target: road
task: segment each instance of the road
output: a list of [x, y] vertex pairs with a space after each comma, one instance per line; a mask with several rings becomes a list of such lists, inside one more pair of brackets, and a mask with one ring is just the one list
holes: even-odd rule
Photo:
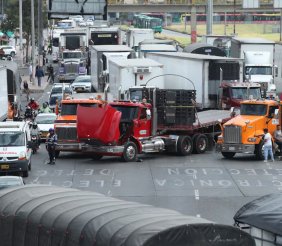
[[[204, 154], [195, 154], [185, 157], [161, 154], [141, 155], [142, 162], [125, 163], [114, 157], [106, 157], [96, 162], [89, 157], [79, 153], [61, 153], [54, 166], [46, 164], [49, 159], [44, 144], [41, 144], [41, 148], [32, 158], [32, 169], [28, 178], [24, 178], [27, 184], [44, 184], [75, 188], [103, 193], [107, 196], [154, 205], [158, 207], [174, 209], [184, 214], [201, 217], [215, 222], [232, 225], [235, 212], [244, 204], [260, 196], [271, 193], [282, 192], [282, 162], [266, 163], [256, 160], [252, 155], [238, 155], [232, 160], [225, 159], [218, 153], [211, 151]], [[40, 102], [47, 101], [48, 93], [38, 94], [35, 96]]]

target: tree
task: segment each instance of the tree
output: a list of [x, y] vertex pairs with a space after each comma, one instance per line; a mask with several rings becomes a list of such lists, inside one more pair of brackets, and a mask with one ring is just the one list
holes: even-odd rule
[[[0, 27], [3, 33], [4, 32], [11, 31], [15, 31], [16, 29], [19, 25], [19, 0], [9, 0], [5, 8], [5, 11], [7, 16], [6, 20], [1, 23]], [[21, 0], [23, 1], [22, 8], [22, 20], [23, 34], [23, 38], [26, 39], [26, 54], [28, 54], [29, 46], [30, 46], [31, 34], [31, 0]], [[43, 8], [43, 27], [46, 28], [47, 26], [47, 17], [46, 8]], [[36, 11], [38, 4], [37, 5], [37, 0], [34, 0], [35, 18], [37, 20], [37, 12], [39, 11]], [[28, 55], [26, 55], [26, 62], [28, 62]], [[35, 28], [37, 28], [37, 21], [36, 21], [35, 22]], [[37, 32], [35, 32], [35, 35], [37, 35]]]

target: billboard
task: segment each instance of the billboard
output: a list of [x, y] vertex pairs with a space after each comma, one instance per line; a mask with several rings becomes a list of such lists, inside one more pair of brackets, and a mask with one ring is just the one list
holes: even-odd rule
[[107, 10], [106, 12], [107, 1], [105, 0], [49, 0], [49, 18], [55, 18], [55, 16], [62, 15], [67, 15], [65, 16], [72, 15], [92, 15], [90, 16], [97, 15], [106, 15]]
[[261, 7], [259, 5], [259, 0], [243, 0], [243, 8], [257, 8]]

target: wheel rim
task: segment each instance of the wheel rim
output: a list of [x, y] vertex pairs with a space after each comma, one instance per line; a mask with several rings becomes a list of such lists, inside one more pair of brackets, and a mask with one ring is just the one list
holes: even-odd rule
[[206, 149], [207, 144], [204, 138], [200, 138], [198, 144], [199, 149], [202, 151]]
[[126, 149], [126, 154], [128, 158], [132, 160], [133, 159], [135, 158], [136, 152], [135, 148], [132, 146], [128, 146], [127, 151]]
[[185, 152], [189, 152], [191, 149], [191, 145], [188, 139], [184, 141], [183, 144], [184, 145], [183, 148], [185, 151]]

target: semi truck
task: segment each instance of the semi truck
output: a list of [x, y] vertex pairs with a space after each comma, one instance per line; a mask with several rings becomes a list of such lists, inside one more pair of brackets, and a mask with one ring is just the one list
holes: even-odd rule
[[247, 80], [251, 82], [256, 82], [261, 84], [262, 92], [263, 90], [264, 97], [276, 97], [276, 87], [274, 83], [274, 78], [278, 76], [278, 67], [274, 65], [275, 42], [268, 40], [260, 38], [231, 38], [230, 56], [232, 57], [243, 58], [244, 60], [243, 74], [244, 80]]
[[230, 111], [222, 110], [213, 110], [196, 113], [194, 102], [196, 91], [180, 89], [173, 90], [159, 89], [155, 87], [134, 87], [129, 89], [131, 100], [123, 101], [115, 101], [100, 107], [86, 107], [79, 105], [77, 109], [77, 134], [83, 152], [90, 153], [94, 156], [96, 155], [95, 159], [100, 159], [104, 156], [120, 156], [124, 161], [128, 162], [137, 160], [137, 155], [141, 153], [157, 153], [159, 152], [176, 153], [183, 156], [191, 154], [193, 151], [197, 153], [203, 153], [212, 145], [214, 137], [220, 134], [220, 123], [217, 119], [221, 118], [224, 122], [230, 118]]
[[58, 73], [58, 78], [59, 82], [72, 82], [77, 76], [82, 75], [86, 75], [87, 73], [87, 61], [85, 57], [83, 52], [80, 50], [64, 50], [61, 54], [62, 58], [60, 59]]
[[263, 145], [264, 143], [263, 138], [264, 134], [263, 129], [266, 128], [268, 129], [269, 133], [273, 135], [277, 125], [281, 123], [281, 114], [279, 114], [281, 107], [280, 102], [273, 100], [265, 100], [248, 100], [241, 102], [240, 114], [233, 118], [228, 121], [222, 125], [222, 134], [218, 138], [216, 146], [217, 151], [221, 152], [224, 157], [230, 159], [234, 157], [236, 153], [253, 154], [259, 159], [263, 159]]
[[[225, 110], [235, 106], [239, 106], [239, 102], [243, 100], [246, 95], [251, 95], [255, 98], [261, 98], [260, 89], [257, 84], [249, 83], [244, 84], [242, 75], [243, 63], [243, 59], [206, 55], [176, 52], [172, 53], [166, 52], [155, 52], [151, 53], [147, 53], [147, 57], [164, 65], [164, 74], [175, 74], [183, 76], [189, 79], [194, 85], [197, 92], [196, 99], [196, 105], [199, 110], [214, 109], [220, 109], [224, 106]], [[173, 85], [176, 89], [186, 88], [191, 90], [191, 87], [186, 87], [190, 84], [183, 85], [181, 77], [175, 77]], [[171, 88], [171, 76], [165, 76], [165, 88]], [[240, 87], [241, 91], [241, 98], [232, 93], [236, 86]], [[153, 80], [147, 84], [149, 85], [154, 82]]]
[[81, 150], [79, 141], [77, 137], [76, 122], [77, 116], [76, 114], [78, 105], [82, 105], [90, 107], [98, 107], [98, 105], [102, 104], [101, 100], [97, 100], [92, 97], [88, 98], [73, 98], [69, 97], [61, 101], [61, 108], [57, 118], [54, 124], [55, 131], [58, 137], [58, 142], [56, 146], [56, 157], [58, 157], [61, 151], [66, 152], [64, 151], [71, 152], [78, 152]]
[[108, 58], [111, 57], [124, 57], [124, 59], [136, 57], [135, 56], [134, 50], [130, 48], [125, 45], [94, 45], [89, 47], [90, 58], [91, 62], [91, 72], [90, 72], [88, 67], [89, 74], [91, 74], [91, 78], [93, 82], [94, 87], [98, 89], [98, 92], [103, 92], [108, 79]]
[[161, 89], [164, 89], [164, 80], [163, 71], [163, 65], [153, 60], [147, 58], [139, 59], [140, 58], [133, 59], [129, 59], [110, 57], [109, 60], [109, 91], [114, 99], [126, 99], [126, 97], [129, 93], [129, 88], [135, 86], [139, 86], [145, 83], [144, 82], [156, 77], [154, 80], [154, 85]]
[[86, 28], [73, 28], [71, 29], [65, 29], [63, 33], [62, 31], [60, 34], [59, 43], [59, 50], [61, 54], [64, 50], [82, 50], [80, 51], [85, 52], [87, 51], [88, 43], [88, 32]]

